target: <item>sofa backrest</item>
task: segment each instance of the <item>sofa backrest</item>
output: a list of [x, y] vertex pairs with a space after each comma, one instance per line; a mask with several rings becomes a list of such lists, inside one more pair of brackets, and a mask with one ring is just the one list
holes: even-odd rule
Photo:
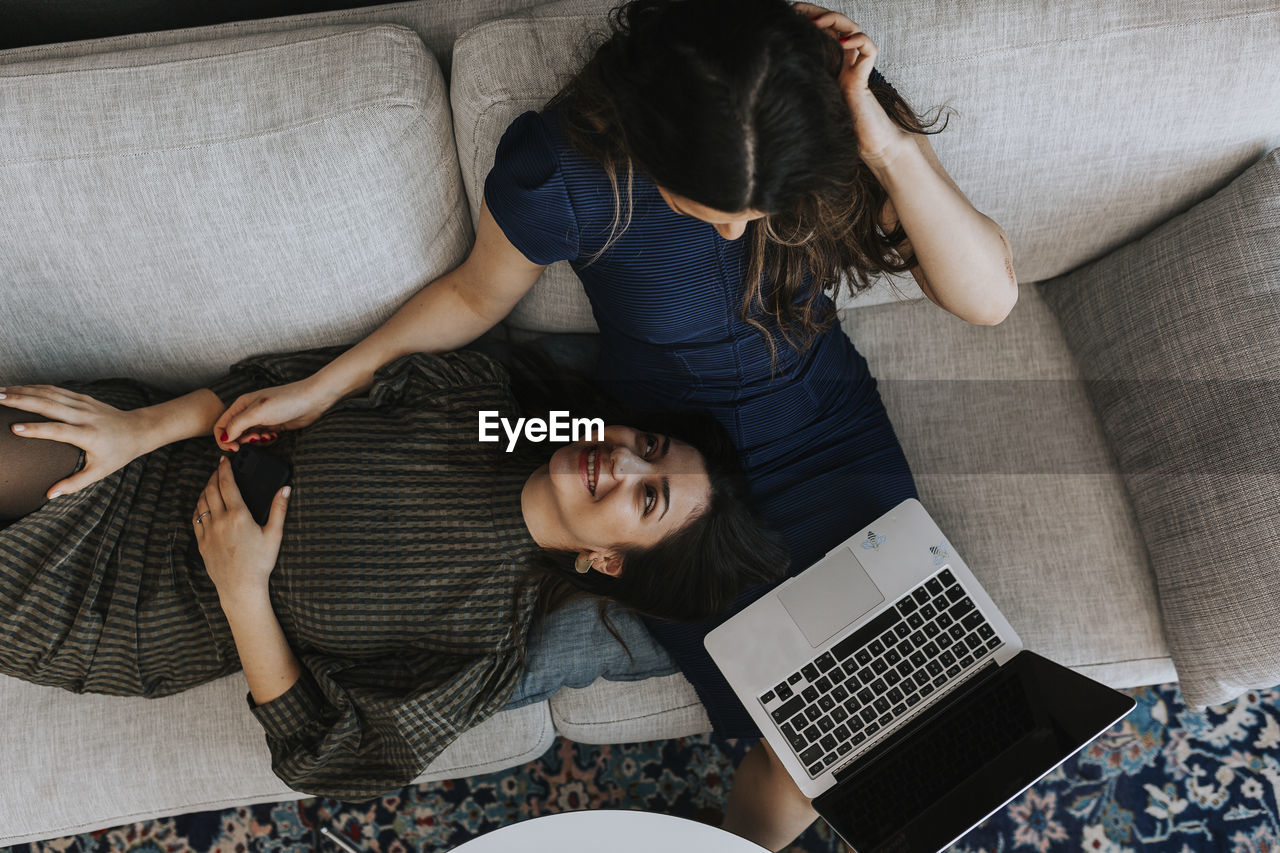
[[[919, 112], [944, 103], [955, 111], [946, 130], [932, 139], [936, 152], [974, 204], [1002, 225], [1010, 237], [1020, 280], [1028, 283], [1058, 275], [1124, 244], [1218, 190], [1280, 141], [1280, 56], [1280, 4], [1274, 0], [1188, 0], [1174, 4], [1129, 0], [1098, 0], [1063, 7], [1032, 0], [938, 2], [926, 0], [858, 4], [837, 0], [824, 4], [847, 13], [875, 39], [880, 50], [878, 67]], [[514, 116], [543, 104], [590, 52], [591, 34], [604, 31], [609, 0], [562, 0], [517, 17], [483, 24], [462, 35], [455, 47], [451, 97], [464, 182], [475, 213], [500, 134]], [[587, 301], [567, 264], [554, 264], [508, 320], [514, 327], [538, 331], [594, 331]], [[847, 304], [873, 304], [895, 298], [894, 290], [883, 285]], [[898, 283], [903, 293], [920, 295], [914, 284]]]
[[[5, 24], [11, 28], [0, 36], [0, 44], [32, 44], [0, 51], [0, 63], [39, 60], [254, 35], [316, 27], [373, 24], [399, 24], [415, 31], [448, 77], [453, 45], [459, 34], [481, 22], [496, 19], [540, 4], [542, 0], [406, 0], [391, 3], [343, 2], [349, 8], [331, 9], [332, 0], [275, 0], [221, 4], [156, 3], [152, 0], [111, 0], [101, 3], [68, 4], [54, 0], [5, 0]], [[198, 22], [251, 14], [254, 18], [197, 26]], [[309, 7], [322, 11], [299, 13]], [[48, 44], [34, 44], [38, 40], [50, 40]], [[105, 36], [107, 32], [126, 35]]]
[[439, 69], [414, 31], [388, 26], [315, 29], [0, 65], [0, 350], [0, 383], [128, 375], [179, 388], [198, 384], [252, 353], [354, 341], [374, 327], [422, 285], [460, 263], [473, 237], [461, 186], [445, 88]]

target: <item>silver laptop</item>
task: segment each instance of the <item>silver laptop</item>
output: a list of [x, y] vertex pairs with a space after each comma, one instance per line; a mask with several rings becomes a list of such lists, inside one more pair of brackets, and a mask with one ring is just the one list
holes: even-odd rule
[[819, 812], [857, 853], [942, 850], [1120, 719], [1134, 707], [1133, 699], [1023, 649], [1018, 637], [918, 500], [907, 500], [850, 538], [813, 566], [779, 586], [708, 634], [705, 646], [788, 771]]

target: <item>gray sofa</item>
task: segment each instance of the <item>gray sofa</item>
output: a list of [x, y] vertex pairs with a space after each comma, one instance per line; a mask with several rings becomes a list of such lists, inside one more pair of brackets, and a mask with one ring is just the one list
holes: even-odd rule
[[[373, 328], [418, 287], [457, 264], [467, 251], [484, 176], [502, 130], [516, 114], [539, 107], [585, 54], [608, 3], [574, 0], [525, 9], [515, 0], [461, 4], [422, 2], [0, 52], [0, 382], [131, 374], [177, 388], [192, 387], [248, 353], [347, 342]], [[1135, 686], [1197, 675], [1188, 697], [1204, 704], [1280, 680], [1271, 639], [1280, 627], [1249, 610], [1249, 600], [1272, 613], [1280, 602], [1275, 572], [1247, 576], [1228, 616], [1250, 622], [1213, 645], [1169, 618], [1167, 562], [1145, 533], [1146, 515], [1106, 411], [1091, 404], [1093, 370], [1053, 288], [1097, 289], [1096, 278], [1038, 284], [1098, 260], [1206, 199], [1280, 143], [1280, 1], [1194, 0], [1170, 6], [1123, 0], [1057, 11], [1031, 0], [891, 3], [838, 3], [878, 41], [883, 72], [918, 109], [946, 102], [957, 112], [933, 146], [975, 205], [1004, 226], [1013, 245], [1022, 294], [1010, 318], [995, 329], [968, 326], [932, 306], [904, 281], [887, 282], [841, 307], [843, 327], [871, 363], [927, 506], [1031, 649], [1114, 686]], [[298, 797], [271, 774], [264, 739], [244, 706], [244, 681], [238, 674], [178, 696], [152, 701], [73, 695], [0, 677], [5, 726], [0, 758], [0, 847], [162, 815]], [[600, 682], [492, 718], [448, 747], [422, 779], [464, 776], [519, 764], [540, 755], [557, 735], [585, 742], [638, 741], [707, 731], [707, 718], [683, 676]], [[512, 335], [593, 331], [590, 313], [571, 270], [554, 266], [507, 321]], [[1265, 485], [1253, 500], [1264, 531], [1273, 511]], [[1273, 566], [1280, 538], [1256, 546]], [[1129, 281], [1119, 276], [1102, 291], [1122, 294]]]

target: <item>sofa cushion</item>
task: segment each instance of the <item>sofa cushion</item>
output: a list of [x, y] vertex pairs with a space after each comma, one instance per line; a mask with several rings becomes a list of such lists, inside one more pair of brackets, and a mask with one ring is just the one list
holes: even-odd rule
[[[1013, 247], [1019, 278], [1029, 282], [1058, 275], [1145, 233], [1164, 219], [1218, 189], [1280, 139], [1280, 99], [1267, 96], [1280, 89], [1280, 66], [1274, 50], [1280, 10], [1272, 0], [1191, 0], [1176, 4], [1153, 4], [1137, 0], [1090, 4], [1071, 13], [1047, 14], [1040, 0], [940, 3], [934, 0], [869, 3], [834, 0], [823, 5], [849, 14], [879, 43], [879, 69], [918, 111], [945, 104], [956, 110], [946, 131], [932, 138], [936, 152], [976, 207], [1004, 226]], [[463, 175], [475, 214], [498, 141], [510, 120], [526, 110], [539, 109], [591, 52], [593, 33], [605, 32], [605, 15], [614, 0], [560, 0], [511, 19], [484, 23], [457, 40], [451, 98]], [[535, 331], [593, 331], [594, 325], [586, 297], [566, 263], [549, 266], [544, 278], [507, 319], [512, 326]], [[874, 291], [840, 303], [864, 305], [921, 295], [913, 280], [882, 281]], [[1210, 80], [1189, 71], [1185, 60], [1207, 44], [1231, 44], [1231, 60], [1213, 64]], [[1106, 210], [1106, 227], [1099, 227], [1099, 210]]]
[[[72, 694], [0, 675], [0, 707], [5, 708], [3, 771], [0, 775], [0, 847], [182, 813], [301, 798], [272, 773], [270, 755], [261, 729], [247, 709], [244, 677], [238, 673], [173, 696], [157, 699]], [[416, 782], [479, 775], [533, 761], [550, 747], [555, 737], [547, 703], [499, 713], [464, 733], [439, 755]]]
[[928, 302], [880, 305], [841, 312], [843, 328], [865, 355], [914, 476], [921, 501], [1030, 649], [1112, 686], [1131, 686], [1172, 680], [1173, 673], [1144, 547], [1122, 481], [1060, 327], [1033, 285], [1023, 285], [1015, 309], [1001, 325], [988, 328], [965, 323]]
[[[407, 0], [391, 3], [359, 3], [336, 0], [343, 8], [330, 8], [335, 0], [272, 0], [266, 2], [239, 0], [239, 5], [170, 3], [161, 7], [152, 0], [104, 0], [98, 3], [67, 4], [51, 0], [15, 0], [7, 0], [5, 6], [7, 30], [0, 38], [0, 44], [32, 44], [0, 51], [0, 63], [123, 51], [149, 47], [337, 25], [397, 24], [414, 30], [448, 76], [456, 36], [476, 24], [540, 4], [543, 0]], [[197, 26], [198, 22], [219, 19], [228, 22]], [[96, 38], [109, 32], [127, 34]], [[130, 1], [136, 3], [134, 10], [124, 8]], [[238, 15], [250, 20], [232, 20]], [[23, 33], [24, 11], [27, 28]], [[305, 8], [321, 10], [304, 13]], [[53, 43], [37, 44], [52, 39]]]
[[[331, 7], [332, 0], [226, 0], [214, 6], [187, 4], [169, 4], [161, 6], [147, 0], [115, 0], [111, 2], [80, 2], [72, 7], [52, 0], [10, 0], [6, 4], [7, 29], [0, 37], [0, 49], [82, 39], [99, 39], [104, 37], [153, 30], [216, 24], [241, 18], [296, 15]], [[343, 0], [349, 6], [370, 5], [378, 0]]]
[[610, 681], [602, 679], [582, 689], [565, 688], [551, 699], [550, 707], [556, 730], [567, 739], [583, 743], [607, 743], [630, 742], [681, 737], [711, 731], [710, 721], [694, 689], [683, 674], [677, 674], [635, 682]]
[[1192, 705], [1221, 703], [1249, 689], [1280, 683], [1280, 546], [1275, 519], [1280, 502], [1280, 152], [1277, 148], [1215, 196], [1099, 261], [1044, 285], [1045, 298], [1053, 308], [1089, 382], [1089, 392], [1122, 471], [1157, 577], [1165, 628], [1185, 699]]
[[415, 33], [395, 25], [297, 31], [111, 53], [0, 65], [0, 199], [0, 323], [0, 363], [4, 382], [127, 375], [176, 387], [202, 382], [248, 354], [348, 342], [368, 332], [424, 283], [461, 262], [472, 235], [459, 175], [443, 79]]
[[[608, 5], [583, 3], [582, 13], [533, 18], [522, 16], [484, 23], [461, 35], [454, 47], [456, 70], [451, 80], [450, 97], [461, 167], [474, 222], [478, 221], [485, 179], [492, 165], [498, 142], [510, 122], [525, 111], [540, 109], [588, 55], [583, 52], [592, 34], [603, 30]], [[531, 290], [505, 319], [510, 328], [541, 332], [593, 332], [598, 331], [579, 280], [566, 261], [551, 264]], [[490, 61], [494, 55], [503, 55], [503, 62]], [[510, 50], [508, 45], [520, 45], [520, 50]]]

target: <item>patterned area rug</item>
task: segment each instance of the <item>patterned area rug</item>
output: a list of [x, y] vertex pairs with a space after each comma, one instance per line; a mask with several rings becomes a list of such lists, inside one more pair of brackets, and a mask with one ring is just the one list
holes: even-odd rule
[[[1083, 851], [1090, 853], [1198, 853], [1202, 851], [1280, 853], [1280, 688], [1250, 693], [1230, 705], [1200, 713], [1183, 708], [1175, 684], [1131, 691], [1139, 705], [1126, 719], [957, 844], [952, 853]], [[358, 807], [319, 798], [190, 815], [12, 848], [10, 853], [85, 853], [107, 851], [138, 853], [277, 853], [338, 850], [318, 833], [325, 826], [345, 836], [358, 849], [375, 853], [448, 850], [474, 836], [513, 822], [555, 812], [593, 808], [643, 809], [683, 816], [723, 807], [736, 764], [750, 744], [706, 736], [635, 745], [594, 746], [558, 741], [540, 760], [504, 773], [410, 788]], [[839, 851], [844, 848], [821, 821], [800, 838], [791, 851]]]

